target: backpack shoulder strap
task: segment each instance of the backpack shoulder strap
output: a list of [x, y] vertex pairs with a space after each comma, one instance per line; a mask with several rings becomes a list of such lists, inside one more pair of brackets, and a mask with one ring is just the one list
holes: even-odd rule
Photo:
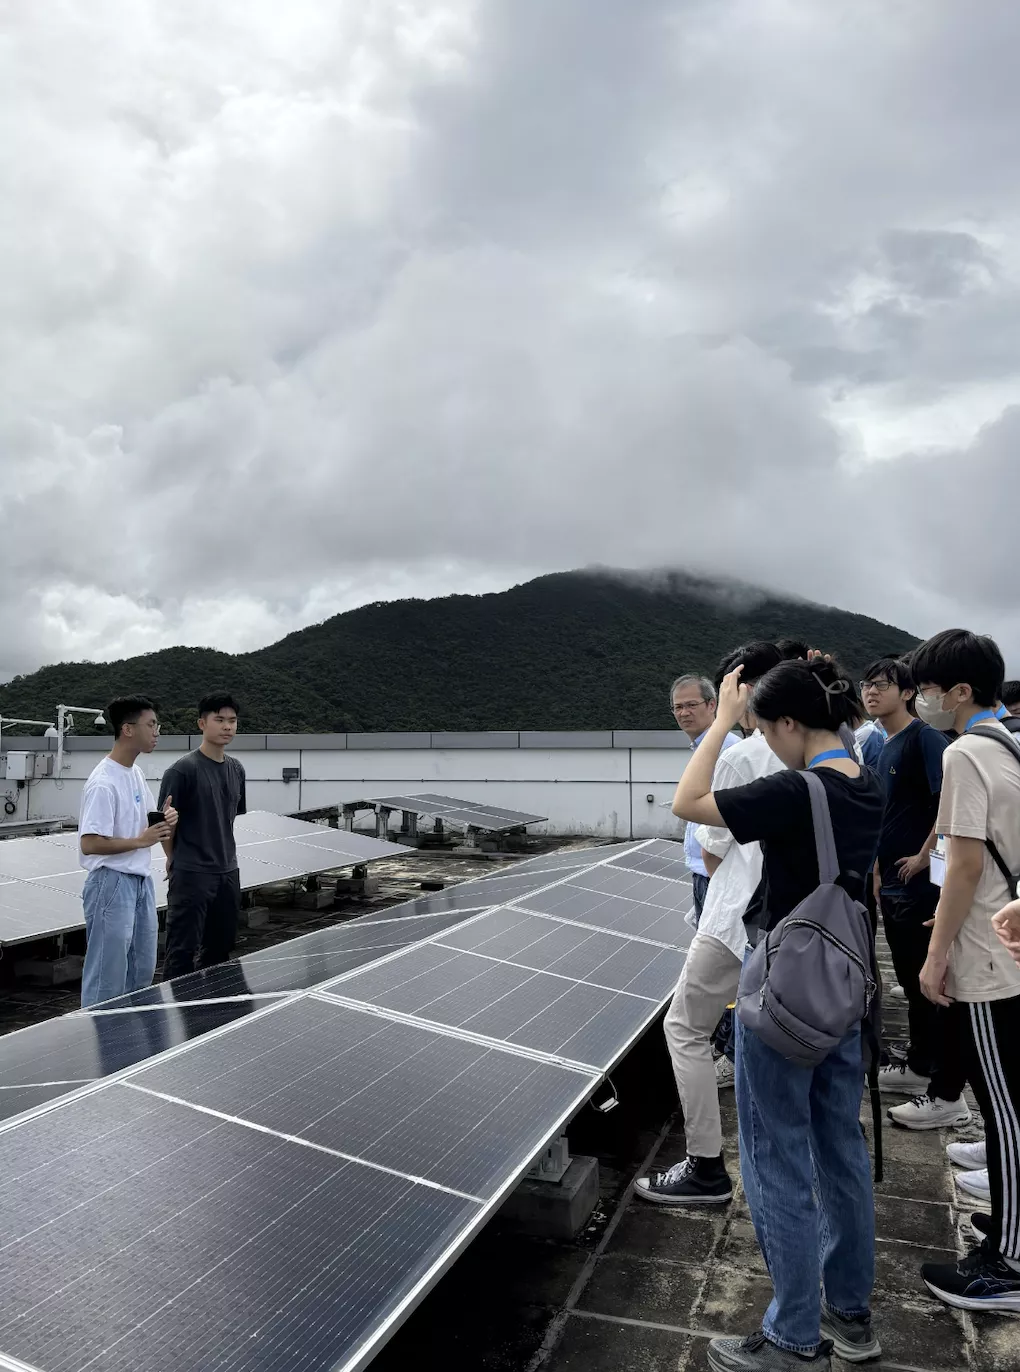
[[[977, 725], [968, 732], [995, 740], [1009, 751], [1020, 764], [1020, 744], [1011, 732], [1005, 735], [992, 727]], [[1011, 899], [1016, 900], [1018, 892], [1018, 877], [1012, 873], [995, 844], [990, 838], [986, 838], [985, 845], [1005, 880]]]
[[808, 787], [815, 838], [820, 884], [835, 883], [839, 875], [839, 864], [835, 844], [827, 795], [824, 785], [818, 776], [809, 770], [800, 772]]

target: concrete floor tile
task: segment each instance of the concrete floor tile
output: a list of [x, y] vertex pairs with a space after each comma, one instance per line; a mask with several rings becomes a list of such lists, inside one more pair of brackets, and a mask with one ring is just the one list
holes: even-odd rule
[[976, 1345], [973, 1356], [973, 1366], [980, 1372], [1020, 1372], [1020, 1316], [978, 1315], [972, 1317], [976, 1340]]
[[727, 1334], [747, 1335], [759, 1328], [762, 1316], [774, 1294], [770, 1278], [719, 1263], [711, 1271], [694, 1327], [712, 1330]]
[[693, 1313], [698, 1303], [705, 1278], [704, 1268], [682, 1266], [674, 1263], [643, 1261], [631, 1257], [607, 1255], [601, 1258], [589, 1283], [578, 1304], [580, 1309], [691, 1328]]
[[886, 1156], [884, 1163], [884, 1180], [874, 1188], [877, 1195], [908, 1197], [920, 1196], [927, 1200], [955, 1201], [957, 1193], [949, 1169], [944, 1163], [922, 1163], [912, 1160]]
[[627, 1209], [606, 1250], [611, 1254], [629, 1254], [645, 1258], [659, 1259], [690, 1264], [705, 1263], [709, 1259], [726, 1219], [721, 1213], [717, 1219], [702, 1211], [672, 1209], [636, 1199]]
[[[931, 1300], [910, 1300], [884, 1293], [877, 1293], [873, 1303], [874, 1328], [882, 1344], [884, 1361], [903, 1363], [935, 1372], [960, 1372], [973, 1365], [969, 1360], [964, 1322], [959, 1314]], [[984, 1366], [978, 1364], [979, 1372], [986, 1372]]]
[[665, 1331], [572, 1316], [568, 1321], [562, 1339], [543, 1372], [682, 1372], [687, 1372], [690, 1337]]
[[921, 1247], [943, 1249], [955, 1249], [955, 1233], [950, 1206], [887, 1196], [879, 1194], [875, 1196], [876, 1232], [878, 1238], [904, 1241]]
[[734, 1216], [727, 1228], [719, 1249], [719, 1258], [725, 1264], [748, 1272], [753, 1275], [767, 1276], [767, 1270], [750, 1220]]

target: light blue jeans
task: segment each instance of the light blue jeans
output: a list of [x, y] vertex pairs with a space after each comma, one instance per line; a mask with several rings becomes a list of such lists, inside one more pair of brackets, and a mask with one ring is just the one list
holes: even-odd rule
[[158, 929], [154, 885], [151, 877], [119, 872], [104, 865], [89, 872], [83, 891], [83, 900], [87, 942], [82, 981], [82, 1008], [150, 986], [156, 965]]
[[737, 1020], [736, 1086], [742, 1178], [758, 1242], [772, 1281], [775, 1295], [762, 1321], [763, 1333], [780, 1348], [811, 1355], [820, 1344], [821, 1288], [829, 1309], [850, 1319], [867, 1316], [874, 1279], [874, 1201], [868, 1149], [858, 1120], [865, 1081], [860, 1029], [851, 1032], [816, 1068], [801, 1068], [773, 1050]]

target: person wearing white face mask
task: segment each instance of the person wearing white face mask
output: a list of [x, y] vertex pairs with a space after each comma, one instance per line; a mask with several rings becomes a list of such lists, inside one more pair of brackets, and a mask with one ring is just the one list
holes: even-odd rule
[[1020, 1035], [1020, 969], [993, 923], [1010, 897], [1016, 898], [1020, 858], [1020, 747], [996, 716], [1005, 671], [1001, 654], [993, 640], [959, 629], [937, 635], [916, 649], [910, 665], [920, 692], [917, 703], [918, 716], [938, 729], [955, 729], [957, 737], [943, 756], [943, 782], [936, 827], [947, 843], [946, 863], [926, 961], [919, 977], [924, 995], [953, 1015], [968, 1076], [984, 1118], [992, 1215], [988, 1235], [979, 1247], [957, 1263], [925, 1263], [920, 1271], [929, 1290], [950, 1305], [969, 1310], [1020, 1311], [1020, 1058], [1015, 1047]]

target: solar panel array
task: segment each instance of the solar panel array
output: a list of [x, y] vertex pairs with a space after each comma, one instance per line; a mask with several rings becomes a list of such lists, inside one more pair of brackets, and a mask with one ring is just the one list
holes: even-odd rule
[[[6, 840], [0, 844], [0, 944], [12, 944], [56, 935], [84, 927], [81, 896], [87, 874], [78, 865], [78, 833]], [[254, 812], [238, 817], [235, 823], [241, 886], [245, 890], [350, 864], [376, 860], [385, 856], [407, 856], [407, 848], [343, 830], [336, 830], [268, 812]], [[159, 906], [166, 905], [166, 860], [161, 846], [152, 849], [152, 864]]]
[[533, 815], [504, 808], [427, 793], [378, 797], [365, 801], [365, 805], [381, 808], [395, 809], [438, 818], [447, 823], [499, 833], [515, 829], [546, 820], [547, 816]]
[[[96, 1065], [112, 1074], [0, 1125], [0, 1187], [6, 1188], [0, 1279], [0, 1363], [51, 1372], [206, 1372], [360, 1370], [502, 1201], [542, 1148], [556, 1136], [669, 999], [683, 960], [691, 892], [678, 845], [654, 842], [603, 847], [559, 867], [529, 864], [318, 933], [63, 1020], [78, 1040], [107, 1035], [107, 1060], [65, 1057], [55, 1032], [43, 1070], [86, 1076]], [[165, 1028], [176, 1017], [206, 1013], [224, 1021], [189, 1040]], [[0, 1040], [0, 1093], [29, 1067], [26, 1044], [12, 1057]], [[142, 1033], [151, 1050], [131, 1066], [118, 1066]], [[514, 877], [520, 888], [509, 902], [497, 885]], [[633, 860], [656, 860], [658, 872], [636, 871]]]

